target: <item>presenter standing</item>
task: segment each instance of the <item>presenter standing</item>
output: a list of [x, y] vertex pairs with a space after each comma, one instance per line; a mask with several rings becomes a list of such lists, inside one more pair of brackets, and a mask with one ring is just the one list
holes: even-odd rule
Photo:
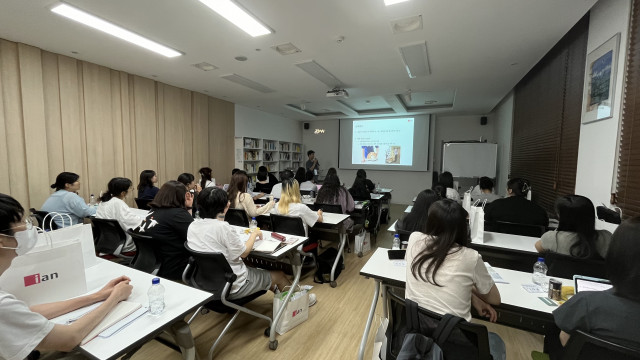
[[318, 160], [315, 157], [315, 152], [312, 150], [307, 151], [308, 159], [306, 163], [306, 170], [308, 171], [312, 171], [314, 175], [313, 179], [316, 184], [318, 180], [319, 170], [320, 169]]

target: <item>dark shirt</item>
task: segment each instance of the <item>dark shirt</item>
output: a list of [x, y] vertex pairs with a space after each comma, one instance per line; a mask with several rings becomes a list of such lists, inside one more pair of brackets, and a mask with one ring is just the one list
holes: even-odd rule
[[159, 190], [160, 189], [154, 186], [152, 187], [146, 187], [141, 190], [138, 191], [138, 199], [151, 200], [153, 200], [155, 196]]
[[254, 189], [254, 193], [259, 193], [261, 192], [266, 194], [270, 194], [274, 185], [278, 183], [277, 179], [273, 174], [269, 173], [268, 180], [268, 182], [263, 184], [259, 182], [256, 182]]
[[359, 201], [370, 200], [371, 198], [370, 192], [367, 188], [363, 183], [361, 183], [349, 189], [349, 192], [352, 196], [354, 200]]
[[142, 234], [152, 236], [155, 242], [157, 242], [156, 253], [161, 263], [160, 270], [158, 276], [173, 280], [180, 280], [184, 269], [188, 261], [189, 255], [184, 246], [187, 236], [188, 227], [193, 221], [193, 217], [184, 208], [164, 208], [156, 209], [152, 208], [141, 227], [136, 230]]
[[367, 179], [364, 181], [366, 182], [366, 186], [369, 192], [373, 192], [375, 188], [375, 186], [371, 180]]
[[510, 197], [499, 199], [487, 204], [484, 210], [485, 216], [485, 221], [492, 223], [496, 221], [510, 222], [514, 223], [535, 225], [548, 226], [548, 216], [545, 210], [536, 204], [521, 196], [510, 196]]
[[615, 295], [613, 289], [591, 292], [587, 291], [578, 293], [562, 305], [553, 311], [555, 322], [560, 329], [571, 335], [574, 331], [579, 330], [607, 339], [626, 346], [640, 347], [640, 303]]

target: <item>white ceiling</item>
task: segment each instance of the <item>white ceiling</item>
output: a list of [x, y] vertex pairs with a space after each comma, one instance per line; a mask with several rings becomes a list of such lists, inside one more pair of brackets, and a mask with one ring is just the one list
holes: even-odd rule
[[[23, 43], [188, 89], [289, 118], [301, 120], [413, 113], [485, 114], [489, 112], [526, 73], [594, 4], [595, 0], [415, 0], [386, 7], [382, 0], [237, 0], [240, 4], [276, 32], [254, 39], [196, 0], [67, 0], [68, 3], [184, 53], [181, 57], [169, 59], [68, 20], [49, 11], [55, 0], [0, 0], [0, 38]], [[410, 79], [405, 71], [398, 47], [425, 41], [427, 45], [431, 75]], [[294, 65], [307, 60], [314, 60], [342, 81], [350, 95], [349, 99], [325, 98], [328, 87]], [[393, 35], [389, 21], [422, 14], [423, 26], [421, 30]], [[219, 77], [234, 73], [276, 90], [265, 94], [230, 82]], [[300, 53], [282, 56], [270, 47], [289, 42], [301, 49]], [[205, 73], [191, 65], [205, 61], [219, 68]], [[245, 63], [234, 60], [235, 56], [247, 56]], [[409, 88], [412, 92], [411, 102], [404, 95]], [[433, 105], [425, 106], [424, 101], [437, 100]], [[341, 44], [335, 40], [340, 36], [345, 36]]]

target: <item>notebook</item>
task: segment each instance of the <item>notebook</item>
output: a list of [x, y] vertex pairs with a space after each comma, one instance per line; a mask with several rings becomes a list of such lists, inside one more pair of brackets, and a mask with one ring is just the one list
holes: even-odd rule
[[607, 290], [613, 287], [613, 286], [609, 280], [579, 275], [574, 275], [573, 277], [575, 288], [575, 293], [583, 291], [602, 291]]
[[133, 313], [143, 306], [139, 303], [127, 301], [120, 301], [102, 320], [82, 341], [80, 345], [84, 345], [96, 337], [105, 330], [109, 328], [120, 321]]

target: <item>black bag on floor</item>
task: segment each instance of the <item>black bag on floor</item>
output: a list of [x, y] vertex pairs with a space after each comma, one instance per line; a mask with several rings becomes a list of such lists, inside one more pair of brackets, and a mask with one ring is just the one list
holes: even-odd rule
[[[319, 283], [329, 283], [331, 280], [331, 271], [336, 258], [338, 254], [338, 249], [330, 247], [317, 257], [317, 268], [316, 273], [314, 278], [314, 282]], [[342, 271], [343, 259], [341, 255], [334, 274], [335, 276], [334, 280], [336, 280]]]
[[386, 224], [388, 223], [389, 209], [390, 208], [383, 208], [381, 211], [380, 223], [382, 224]]

